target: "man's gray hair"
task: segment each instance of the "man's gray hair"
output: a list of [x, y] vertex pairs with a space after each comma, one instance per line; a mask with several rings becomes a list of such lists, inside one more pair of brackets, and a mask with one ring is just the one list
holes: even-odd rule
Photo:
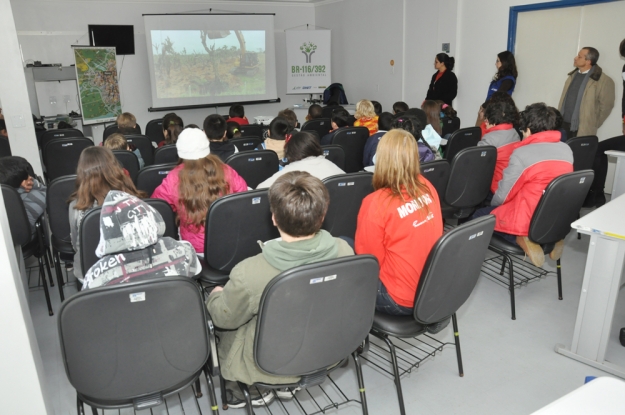
[[598, 50], [596, 48], [590, 47], [584, 47], [581, 49], [583, 49], [587, 50], [586, 57], [586, 59], [591, 61], [591, 65], [593, 66], [597, 64], [600, 55]]

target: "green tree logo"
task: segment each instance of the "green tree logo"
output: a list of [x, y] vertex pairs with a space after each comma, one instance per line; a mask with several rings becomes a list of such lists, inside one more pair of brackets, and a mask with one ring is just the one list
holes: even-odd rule
[[308, 43], [304, 42], [300, 48], [301, 52], [306, 55], [306, 63], [311, 63], [311, 58], [317, 48], [317, 45], [313, 44], [312, 42], [308, 42]]

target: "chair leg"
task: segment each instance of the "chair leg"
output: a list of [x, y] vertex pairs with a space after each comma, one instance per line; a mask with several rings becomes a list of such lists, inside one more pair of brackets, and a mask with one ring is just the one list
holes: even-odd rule
[[78, 396], [77, 397], [77, 414], [80, 415], [85, 415], [83, 402], [82, 402]]
[[458, 364], [459, 376], [461, 377], [465, 376], [464, 375], [461, 352], [459, 336], [459, 333], [456, 314], [454, 313], [452, 316], [452, 321], [454, 333], [454, 337]]
[[219, 415], [219, 407], [215, 391], [213, 382], [209, 372], [208, 368], [205, 368], [204, 373], [206, 378], [207, 384], [208, 393], [210, 404], [211, 410], [214, 415]]
[[240, 382], [237, 382], [239, 386], [239, 387], [243, 393], [246, 401], [246, 406], [247, 414], [250, 415], [254, 415], [253, 407], [252, 406], [251, 397], [248, 386]]
[[562, 289], [561, 270], [561, 262], [559, 258], [557, 261], [557, 274], [558, 292], [558, 296], [559, 300], [562, 300], [563, 298]]
[[201, 389], [201, 385], [199, 377], [196, 379], [195, 386], [195, 392], [196, 398], [201, 398], [203, 395]]
[[99, 415], [97, 409], [98, 408], [92, 407], [91, 406], [92, 414], [93, 415]]
[[352, 355], [356, 368], [356, 370], [361, 401], [363, 415], [368, 415], [368, 409], [365, 392], [364, 379], [362, 374], [362, 370], [358, 353], [353, 351]]
[[53, 311], [51, 303], [49, 291], [44, 268], [43, 261], [41, 257], [38, 258], [39, 268], [39, 273], [42, 280], [43, 287], [46, 300], [48, 308], [49, 316], [53, 316]]
[[386, 335], [381, 335], [382, 340], [384, 340], [389, 348], [389, 351], [391, 355], [392, 362], [394, 374], [394, 379], [396, 387], [401, 415], [406, 415], [405, 409], [402, 390], [396, 353], [395, 348], [393, 344]]
[[228, 408], [227, 397], [225, 384], [225, 380], [223, 376], [219, 376], [222, 404], [222, 408], [225, 410], [229, 409]]
[[57, 277], [57, 284], [59, 291], [61, 301], [64, 301], [64, 295], [63, 286], [64, 284], [62, 270], [60, 264], [60, 255], [57, 251], [54, 255], [53, 253], [55, 270]]
[[508, 261], [509, 267], [509, 287], [511, 306], [511, 319], [516, 320], [515, 306], [514, 283], [514, 276], [513, 263], [511, 259], [508, 255], [504, 254], [504, 258]]

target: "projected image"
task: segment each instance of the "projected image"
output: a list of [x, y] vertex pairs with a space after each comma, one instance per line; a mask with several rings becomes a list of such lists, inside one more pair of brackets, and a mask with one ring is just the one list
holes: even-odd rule
[[219, 31], [201, 30], [153, 30], [151, 33], [157, 94], [158, 98], [169, 98], [265, 94], [265, 32], [261, 30], [223, 30]]

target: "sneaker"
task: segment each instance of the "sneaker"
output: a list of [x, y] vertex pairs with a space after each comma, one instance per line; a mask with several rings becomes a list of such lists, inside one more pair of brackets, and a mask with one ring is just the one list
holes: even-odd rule
[[517, 236], [516, 240], [517, 244], [521, 247], [534, 265], [538, 267], [542, 267], [545, 260], [545, 256], [542, 248], [540, 245], [533, 242], [526, 236]]
[[274, 392], [277, 396], [279, 399], [284, 400], [292, 399], [297, 392], [301, 390], [301, 387], [296, 387], [294, 388], [283, 388], [274, 390]]
[[74, 267], [73, 266], [73, 262], [65, 262], [65, 270], [68, 272], [73, 271]]
[[[226, 390], [227, 403], [229, 408], [243, 408], [247, 405], [243, 394], [241, 391], [234, 391], [230, 389]], [[270, 404], [274, 400], [275, 396], [272, 390], [268, 390], [259, 395], [254, 391], [249, 391], [252, 395], [251, 398], [252, 406], [265, 406]]]
[[555, 245], [553, 249], [549, 254], [549, 256], [552, 260], [556, 261], [560, 259], [563, 251], [564, 245], [564, 240], [559, 240]]

